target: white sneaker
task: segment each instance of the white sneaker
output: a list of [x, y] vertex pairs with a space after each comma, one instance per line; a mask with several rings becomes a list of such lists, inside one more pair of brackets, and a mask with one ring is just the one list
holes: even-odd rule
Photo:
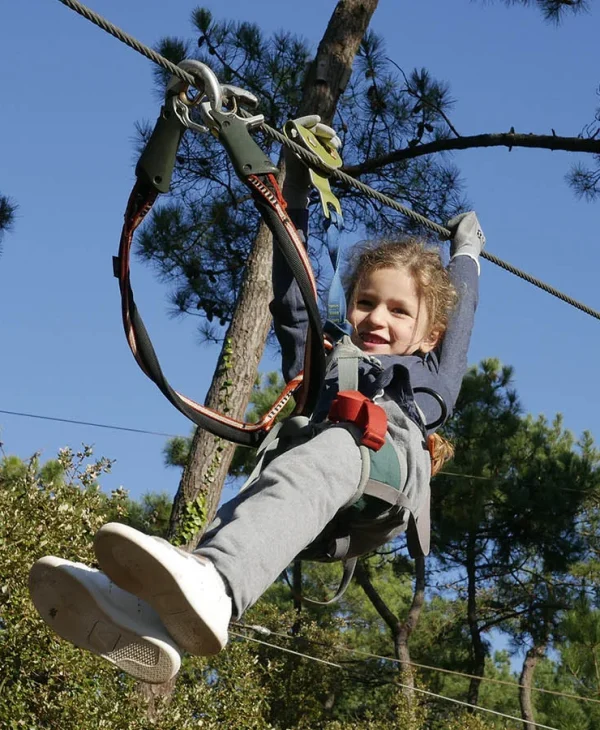
[[180, 651], [166, 631], [155, 611], [147, 604], [116, 586], [105, 574], [82, 564], [48, 556], [40, 559], [32, 566], [29, 576], [29, 591], [35, 607], [43, 619], [58, 635], [76, 645], [102, 657], [137, 679], [149, 683], [164, 683], [176, 675], [181, 665]]
[[226, 645], [228, 637], [228, 626], [232, 610], [232, 602], [226, 591], [224, 582], [211, 562], [177, 548], [160, 538], [148, 536], [128, 526], [117, 523], [108, 523], [97, 532], [94, 542], [94, 548], [101, 568], [117, 585], [145, 600], [155, 609], [170, 635], [183, 650], [195, 655], [212, 655], [217, 653]]

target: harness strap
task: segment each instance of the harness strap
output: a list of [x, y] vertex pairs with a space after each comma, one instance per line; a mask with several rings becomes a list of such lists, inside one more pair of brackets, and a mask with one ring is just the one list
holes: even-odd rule
[[397, 489], [390, 485], [373, 479], [368, 479], [363, 492], [366, 495], [374, 497], [392, 505], [398, 504], [410, 511], [411, 507], [409, 499]]
[[[324, 606], [332, 604], [338, 601], [346, 591], [353, 577], [358, 560], [359, 558], [355, 557], [344, 561], [343, 562], [343, 574], [338, 588], [335, 594], [330, 599], [323, 601], [312, 599], [302, 595], [301, 600], [306, 603], [314, 605], [320, 605]], [[346, 545], [346, 552], [348, 548]]]
[[[242, 174], [245, 165], [235, 155], [263, 155], [241, 120], [229, 116], [227, 125], [223, 125], [223, 141], [243, 182], [250, 188], [256, 207], [273, 234], [275, 243], [279, 246], [298, 284], [308, 314], [309, 330], [305, 349], [304, 372], [290, 382], [265, 416], [256, 424], [244, 423], [199, 404], [176, 391], [171, 387], [163, 373], [149, 336], [136, 306], [130, 281], [130, 253], [134, 232], [149, 212], [170, 175], [178, 145], [183, 134], [181, 125], [166, 123], [162, 113], [157, 126], [157, 133], [152, 135], [141, 159], [153, 161], [153, 172], [159, 161], [160, 174], [153, 174], [151, 179], [145, 165], [139, 165], [136, 171], [138, 178], [128, 201], [118, 254], [113, 260], [114, 273], [118, 280], [121, 294], [123, 326], [129, 346], [140, 368], [152, 380], [171, 403], [198, 426], [220, 437], [245, 446], [258, 446], [272, 426], [277, 415], [296, 391], [297, 413], [307, 414], [313, 412], [318, 399], [325, 372], [325, 360], [322, 325], [316, 297], [316, 284], [305, 247], [286, 211], [286, 206], [276, 179], [271, 171], [276, 169], [267, 158], [258, 174]], [[248, 169], [257, 170], [257, 164]]]
[[327, 368], [328, 372], [335, 365], [337, 365], [338, 371], [338, 379], [339, 391], [351, 390], [356, 391], [358, 388], [358, 362], [361, 356], [360, 352], [356, 346], [352, 343], [349, 336], [343, 336], [336, 344], [334, 348], [328, 357]]
[[[392, 506], [398, 506], [405, 509], [412, 515], [410, 502], [406, 496], [389, 484], [370, 478], [371, 466], [375, 466], [373, 471], [377, 473], [377, 456], [372, 460], [369, 448], [361, 445], [362, 472], [359, 487], [356, 493], [349, 502], [342, 509], [352, 506], [363, 495], [374, 497]], [[335, 539], [335, 547], [328, 555], [328, 559], [342, 561], [342, 576], [335, 594], [329, 599], [321, 601], [301, 595], [301, 599], [305, 602], [312, 605], [330, 605], [338, 601], [346, 591], [353, 577], [359, 556], [345, 559], [350, 549], [351, 539], [349, 535]]]
[[327, 332], [333, 336], [336, 341], [343, 335], [350, 335], [352, 328], [346, 317], [346, 294], [343, 287], [340, 271], [340, 265], [342, 248], [340, 244], [344, 228], [342, 212], [329, 207], [328, 211], [329, 217], [327, 228], [327, 246], [333, 270], [333, 275], [330, 283], [327, 304], [327, 320], [325, 328]]

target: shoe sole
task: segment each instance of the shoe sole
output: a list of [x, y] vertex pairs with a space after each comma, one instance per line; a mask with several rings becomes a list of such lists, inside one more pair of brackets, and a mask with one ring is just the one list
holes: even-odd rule
[[65, 561], [55, 558], [46, 557], [36, 562], [30, 571], [29, 590], [33, 602], [42, 619], [62, 638], [105, 659], [123, 671], [140, 681], [155, 684], [165, 683], [175, 676], [179, 668], [180, 658], [176, 650], [158, 639], [143, 637], [120, 623], [110, 612], [110, 607], [102, 607], [102, 601], [93, 591], [62, 567]]
[[104, 527], [95, 535], [94, 548], [99, 565], [115, 584], [149, 603], [158, 614], [169, 634], [180, 647], [191, 654], [202, 656], [214, 655], [221, 651], [225, 643], [206, 623], [188, 599], [185, 588], [160, 559], [153, 554], [153, 549], [161, 550], [160, 543], [152, 546], [152, 539], [124, 525], [114, 523], [107, 531]]

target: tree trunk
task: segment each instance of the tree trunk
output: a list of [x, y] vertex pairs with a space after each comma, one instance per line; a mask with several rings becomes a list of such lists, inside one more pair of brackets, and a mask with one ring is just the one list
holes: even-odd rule
[[416, 558], [415, 563], [415, 582], [413, 598], [406, 621], [402, 622], [389, 608], [383, 600], [372, 583], [368, 573], [363, 564], [358, 562], [354, 576], [377, 611], [389, 628], [392, 636], [395, 656], [400, 662], [400, 680], [403, 686], [402, 692], [410, 708], [414, 703], [414, 674], [410, 660], [410, 653], [408, 643], [411, 635], [417, 625], [424, 603], [425, 579], [425, 558]]
[[415, 560], [415, 582], [412, 602], [405, 622], [401, 624], [395, 642], [395, 655], [402, 663], [403, 671], [401, 681], [409, 687], [405, 689], [405, 695], [412, 701], [414, 694], [414, 673], [412, 668], [408, 643], [411, 636], [418, 623], [424, 603], [425, 585], [425, 559], [421, 557]]
[[[245, 275], [232, 319], [206, 399], [206, 406], [241, 420], [246, 411], [271, 320], [268, 304], [271, 297], [271, 279], [272, 237], [266, 225], [262, 223], [246, 265]], [[172, 510], [168, 538], [176, 538], [186, 526], [186, 516], [194, 514], [190, 507], [199, 499], [199, 508], [195, 513], [201, 513], [204, 525], [211, 521], [216, 511], [235, 445], [198, 428], [193, 438], [187, 463], [183, 472]], [[188, 535], [185, 545], [192, 549], [197, 542], [197, 535]]]
[[[206, 405], [212, 409], [225, 411], [234, 418], [242, 419], [246, 410], [270, 325], [269, 301], [271, 297], [271, 234], [263, 223], [246, 266], [244, 278], [234, 313], [206, 400]], [[339, 0], [308, 73], [298, 114], [318, 113], [326, 123], [331, 121], [338, 101], [349, 80], [353, 61], [379, 0]], [[168, 537], [183, 542], [189, 550], [194, 547], [205, 528], [215, 514], [235, 446], [199, 429], [193, 438], [188, 462], [183, 472], [173, 506]], [[202, 517], [203, 527], [190, 534], [188, 517]]]
[[519, 699], [524, 730], [533, 730], [536, 728], [531, 690], [535, 669], [539, 661], [545, 656], [546, 648], [546, 644], [541, 644], [532, 646], [527, 652], [523, 664], [520, 679]]
[[296, 559], [293, 564], [292, 579], [292, 592], [293, 606], [297, 615], [291, 630], [292, 635], [297, 635], [301, 626], [301, 613], [303, 606], [302, 595], [303, 588], [302, 584], [303, 580], [302, 561]]
[[478, 695], [485, 668], [485, 660], [487, 653], [486, 645], [482, 638], [478, 623], [477, 606], [476, 568], [475, 547], [475, 537], [468, 535], [466, 555], [467, 559], [468, 593], [467, 604], [467, 617], [471, 638], [473, 654], [473, 661], [472, 674], [477, 676], [470, 680], [467, 701], [474, 705], [478, 705]]

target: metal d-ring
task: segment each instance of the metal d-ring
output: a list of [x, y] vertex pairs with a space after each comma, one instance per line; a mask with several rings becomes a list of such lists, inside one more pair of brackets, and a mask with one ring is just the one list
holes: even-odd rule
[[431, 423], [425, 424], [426, 430], [430, 430], [438, 427], [444, 423], [448, 414], [447, 406], [442, 396], [437, 391], [425, 386], [418, 386], [413, 388], [413, 394], [422, 393], [426, 393], [435, 399], [439, 404], [441, 411], [441, 415], [438, 419]]

